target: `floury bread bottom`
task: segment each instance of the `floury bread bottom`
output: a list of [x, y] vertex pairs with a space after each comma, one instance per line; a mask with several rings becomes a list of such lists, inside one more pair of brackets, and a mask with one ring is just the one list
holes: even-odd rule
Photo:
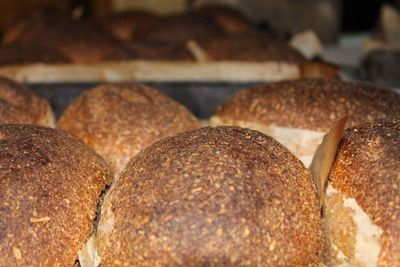
[[326, 266], [400, 266], [400, 137], [400, 119], [389, 121], [382, 121], [372, 124], [367, 123], [348, 129], [339, 146], [336, 159], [329, 176], [323, 212], [324, 249], [323, 256]]

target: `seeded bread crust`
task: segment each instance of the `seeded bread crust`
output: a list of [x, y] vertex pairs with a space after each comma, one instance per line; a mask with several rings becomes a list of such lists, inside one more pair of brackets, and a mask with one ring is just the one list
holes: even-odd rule
[[101, 266], [116, 266], [124, 264], [132, 266], [306, 266], [319, 262], [319, 254], [321, 246], [320, 216], [315, 188], [312, 183], [309, 171], [285, 148], [271, 138], [258, 132], [236, 127], [218, 127], [214, 128], [204, 128], [180, 134], [156, 143], [142, 152], [129, 163], [105, 198], [96, 238], [99, 255], [101, 259]]
[[297, 80], [266, 84], [239, 92], [219, 107], [215, 115], [223, 121], [228, 120], [251, 122], [266, 125], [274, 124], [282, 127], [297, 128], [323, 132], [327, 132], [335, 122], [346, 114], [350, 114], [347, 125], [351, 127], [362, 122], [371, 122], [380, 118], [392, 118], [400, 115], [400, 94], [388, 90], [375, 88], [363, 84], [333, 80], [311, 79], [301, 79]]
[[111, 179], [111, 173], [106, 164], [97, 154], [82, 143], [63, 131], [31, 125], [0, 125], [0, 266], [73, 266], [76, 259], [78, 250], [82, 247], [93, 231], [93, 223], [96, 213], [98, 197]]
[[33, 92], [25, 88], [13, 81], [5, 78], [0, 77], [0, 124], [7, 124], [11, 123], [24, 124], [32, 124], [50, 127], [55, 127], [55, 119], [51, 108], [47, 100], [38, 96]]
[[[345, 135], [340, 143], [335, 163], [329, 176], [329, 181], [338, 192], [349, 198], [355, 198], [358, 204], [371, 219], [375, 224], [382, 228], [383, 232], [380, 241], [381, 249], [378, 261], [378, 266], [400, 266], [400, 160], [400, 118], [390, 120], [380, 120], [375, 123], [365, 123], [347, 130]], [[325, 261], [331, 261], [329, 251], [325, 252]], [[333, 241], [337, 242], [348, 242], [349, 240], [343, 239]], [[346, 227], [342, 224], [337, 224], [335, 228]], [[350, 232], [350, 229], [342, 229], [342, 232]], [[329, 205], [326, 210], [333, 208]]]
[[121, 171], [132, 157], [151, 144], [161, 139], [183, 131], [193, 130], [200, 127], [198, 120], [183, 106], [156, 90], [147, 86], [133, 83], [123, 83], [119, 84], [104, 84], [84, 92], [66, 109], [59, 122], [59, 126], [82, 140], [100, 154], [111, 166], [115, 172]]

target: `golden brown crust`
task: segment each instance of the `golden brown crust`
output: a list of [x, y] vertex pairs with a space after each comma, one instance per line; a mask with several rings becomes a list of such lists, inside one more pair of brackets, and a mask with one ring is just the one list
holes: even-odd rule
[[0, 124], [14, 123], [19, 124], [33, 124], [51, 127], [55, 127], [55, 119], [51, 108], [47, 100], [38, 96], [33, 92], [25, 88], [13, 81], [5, 78], [0, 77]]
[[236, 127], [201, 128], [202, 129], [177, 135], [159, 142], [145, 150], [132, 160], [107, 195], [103, 206], [97, 236], [102, 266], [117, 266], [122, 263], [133, 266], [307, 266], [318, 261], [320, 248], [320, 218], [316, 194], [308, 169], [285, 148], [271, 138], [258, 132]]
[[366, 85], [335, 80], [305, 79], [266, 84], [250, 89], [241, 91], [231, 98], [218, 108], [216, 115], [222, 120], [234, 120], [257, 123], [265, 125], [274, 124], [281, 127], [298, 128], [324, 132], [328, 130], [336, 121], [346, 114], [349, 114], [348, 126], [353, 126], [361, 122], [373, 121], [379, 118], [389, 118], [400, 115], [400, 95], [388, 90], [374, 88]]
[[270, 36], [268, 34], [252, 32], [246, 32], [248, 33], [227, 34], [221, 34], [217, 36], [212, 36], [198, 40], [199, 44], [208, 56], [210, 60], [230, 60], [259, 62], [266, 61], [288, 62], [298, 64], [305, 62], [305, 59], [299, 52], [292, 48], [286, 43]]
[[68, 131], [86, 143], [106, 159], [111, 165], [114, 171], [122, 170], [131, 157], [135, 156], [138, 152], [156, 141], [179, 132], [191, 130], [199, 127], [199, 121], [184, 107], [158, 91], [147, 86], [133, 83], [122, 83], [120, 84], [105, 84], [84, 92], [66, 109], [59, 122], [61, 128]]
[[106, 163], [94, 152], [65, 132], [53, 129], [29, 125], [1, 125], [0, 131], [0, 266], [72, 266], [77, 258], [77, 252], [91, 234], [96, 213], [97, 200], [106, 183], [110, 182], [111, 175]]
[[366, 214], [371, 218], [374, 223], [382, 228], [383, 232], [381, 243], [382, 248], [379, 258], [378, 266], [400, 266], [400, 169], [400, 118], [389, 121], [380, 120], [375, 123], [365, 123], [347, 130], [346, 133], [339, 146], [335, 163], [330, 173], [329, 180], [335, 189], [349, 197], [354, 198]]

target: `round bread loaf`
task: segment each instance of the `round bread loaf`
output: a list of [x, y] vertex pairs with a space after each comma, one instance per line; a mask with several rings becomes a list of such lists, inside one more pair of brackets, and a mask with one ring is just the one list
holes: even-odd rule
[[82, 93], [65, 111], [60, 119], [59, 126], [85, 142], [102, 156], [111, 166], [115, 172], [121, 171], [132, 157], [146, 147], [161, 139], [175, 134], [179, 132], [191, 130], [200, 127], [199, 122], [186, 108], [160, 92], [147, 86], [133, 83], [122, 83], [120, 84], [104, 84]]
[[63, 131], [31, 125], [9, 125], [0, 125], [0, 266], [73, 266], [77, 258], [77, 253], [92, 233], [99, 195], [111, 179], [111, 174], [105, 162], [94, 152], [82, 143]]
[[99, 224], [96, 234], [97, 252], [102, 266], [118, 266], [123, 264], [129, 266], [308, 266], [319, 261], [320, 250], [322, 246], [320, 231], [320, 214], [316, 193], [309, 172], [298, 159], [284, 147], [270, 137], [258, 132], [237, 127], [218, 127], [214, 128], [204, 128], [180, 134], [163, 140], [146, 149], [131, 161], [107, 194], [103, 203]]
[[211, 119], [212, 125], [234, 125], [251, 128], [265, 133], [275, 138], [287, 147], [307, 165], [311, 162], [314, 152], [325, 134], [335, 122], [343, 116], [349, 113], [348, 126], [353, 126], [361, 122], [373, 121], [379, 118], [389, 118], [400, 115], [400, 95], [392, 91], [374, 88], [366, 85], [335, 80], [303, 79], [297, 80], [266, 84], [250, 89], [241, 91], [228, 100], [220, 107]]
[[329, 176], [325, 200], [323, 229], [325, 233], [324, 261], [329, 266], [400, 266], [400, 118], [389, 121], [379, 121], [375, 123], [366, 123], [347, 130], [339, 146], [335, 162]]
[[5, 78], [0, 77], [0, 124], [16, 123], [17, 124], [33, 124], [50, 127], [55, 127], [55, 118], [51, 108], [47, 100], [36, 95], [36, 94], [13, 81]]

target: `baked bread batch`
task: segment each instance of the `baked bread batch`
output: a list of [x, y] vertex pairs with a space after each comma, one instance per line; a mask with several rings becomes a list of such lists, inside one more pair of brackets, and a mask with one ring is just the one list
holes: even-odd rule
[[[208, 6], [186, 13], [160, 16], [143, 11], [135, 11], [112, 15], [97, 21], [70, 17], [66, 15], [55, 12], [49, 14], [43, 11], [36, 11], [18, 20], [5, 31], [2, 44], [0, 46], [0, 65], [14, 65], [30, 63], [95, 63], [111, 61], [123, 61], [139, 59], [150, 60], [168, 60], [197, 61], [196, 55], [188, 45], [188, 41], [204, 44], [198, 47], [204, 50], [210, 60], [245, 60], [257, 62], [266, 61], [293, 62], [292, 57], [296, 58], [297, 63], [305, 59], [295, 49], [269, 32], [259, 32], [253, 24], [241, 13], [231, 8], [219, 6]], [[16, 53], [10, 54], [5, 51], [27, 51], [33, 47], [39, 51], [44, 51], [33, 57], [27, 55], [28, 59]], [[238, 56], [237, 50], [242, 51], [251, 50], [244, 57]], [[257, 56], [257, 52], [262, 53], [262, 57]], [[274, 53], [281, 49], [281, 53]]]
[[[27, 76], [43, 78], [47, 81], [60, 81], [49, 74], [60, 65], [69, 68], [63, 75], [71, 82], [77, 77], [92, 76], [99, 63], [113, 64], [133, 60], [144, 63], [140, 77], [168, 77], [179, 71], [185, 77], [191, 71], [201, 78], [221, 71], [223, 77], [243, 77], [241, 71], [276, 80], [287, 78], [284, 71], [300, 73], [304, 78], [264, 84], [241, 90], [224, 102], [207, 121], [202, 123], [185, 106], [154, 88], [137, 82], [137, 76], [125, 76], [127, 64], [107, 69], [107, 77], [115, 82], [130, 77], [135, 81], [101, 83], [86, 89], [65, 108], [57, 121], [48, 100], [16, 81], [0, 77], [0, 266], [194, 266], [400, 266], [400, 93], [360, 83], [309, 77], [336, 76], [336, 68], [322, 62], [314, 63], [272, 32], [258, 30], [245, 16], [233, 9], [220, 6], [207, 6], [182, 14], [158, 15], [143, 11], [133, 11], [91, 21], [56, 13], [34, 12], [17, 21], [5, 32], [0, 48], [0, 65], [7, 66], [18, 80], [26, 81], [27, 72], [18, 72], [19, 66], [41, 65], [47, 72], [32, 68]], [[262, 71], [252, 63], [276, 62]], [[155, 62], [159, 68], [150, 70], [148, 62]], [[224, 63], [237, 62], [236, 68]], [[289, 66], [301, 66], [293, 72]], [[193, 63], [202, 67], [191, 70]], [[179, 68], [171, 71], [175, 63]]]
[[[14, 82], [3, 79], [4, 109], [16, 108], [10, 117], [8, 112], [0, 113], [0, 167], [0, 266], [43, 266], [54, 265], [71, 266], [78, 263], [82, 266], [308, 266], [347, 264], [351, 266], [395, 266], [399, 264], [399, 230], [400, 146], [399, 96], [389, 90], [331, 80], [299, 80], [265, 85], [242, 91], [221, 106], [211, 120], [238, 126], [200, 127], [198, 120], [184, 107], [155, 89], [136, 83], [104, 84], [83, 92], [63, 113], [58, 124], [63, 130], [31, 125], [55, 126], [46, 122], [51, 111], [45, 100]], [[324, 201], [320, 202], [311, 173], [296, 155], [304, 151], [311, 154], [331, 126], [345, 114], [349, 115], [348, 128], [339, 146], [335, 161], [329, 175]]]

